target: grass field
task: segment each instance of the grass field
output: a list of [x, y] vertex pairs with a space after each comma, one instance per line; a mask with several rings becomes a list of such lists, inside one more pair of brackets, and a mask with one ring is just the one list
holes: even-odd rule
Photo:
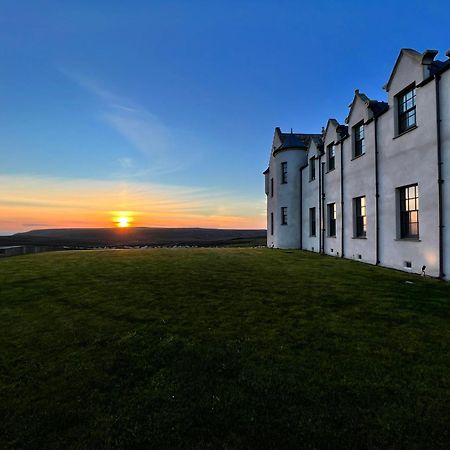
[[362, 264], [302, 252], [261, 249], [156, 249], [48, 253], [0, 260], [0, 448], [36, 449], [129, 448], [182, 448], [413, 449], [450, 448], [450, 284]]

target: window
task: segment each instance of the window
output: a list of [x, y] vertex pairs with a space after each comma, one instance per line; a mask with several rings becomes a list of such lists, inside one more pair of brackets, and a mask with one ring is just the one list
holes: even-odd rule
[[413, 185], [407, 186], [399, 189], [400, 217], [400, 238], [413, 238], [417, 239], [419, 236], [419, 208], [418, 185]]
[[274, 195], [274, 185], [273, 178], [271, 178], [270, 183], [270, 189], [271, 197], [275, 196]]
[[415, 87], [399, 95], [398, 96], [398, 132], [401, 133], [409, 129], [414, 127], [416, 124], [416, 106], [415, 102], [416, 92]]
[[361, 196], [363, 197], [358, 197], [353, 199], [354, 203], [354, 237], [366, 237], [367, 227], [366, 204], [366, 196]]
[[365, 124], [361, 123], [354, 127], [354, 157], [356, 157], [360, 156], [365, 153], [365, 142], [364, 129], [364, 125]]
[[310, 232], [310, 236], [316, 236], [316, 208], [314, 207], [309, 209], [309, 218]]
[[309, 179], [310, 181], [315, 180], [315, 160], [313, 156], [309, 161]]
[[270, 214], [270, 232], [272, 236], [274, 233], [274, 215], [272, 211]]
[[282, 162], [281, 165], [281, 182], [282, 184], [286, 184], [287, 182], [287, 162]]
[[331, 236], [336, 236], [336, 205], [335, 203], [331, 203], [327, 205], [328, 213], [328, 236], [333, 237]]
[[287, 225], [287, 207], [281, 207], [281, 225]]
[[335, 146], [336, 145], [332, 144], [327, 147], [327, 157], [328, 167], [328, 171], [331, 171], [335, 169]]

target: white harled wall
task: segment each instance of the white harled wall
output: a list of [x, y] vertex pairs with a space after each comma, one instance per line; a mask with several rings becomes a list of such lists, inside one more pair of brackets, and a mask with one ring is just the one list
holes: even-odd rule
[[[319, 192], [318, 188], [319, 184], [319, 150], [314, 140], [311, 140], [307, 155], [308, 166], [305, 167], [302, 172], [302, 248], [310, 251], [319, 252], [320, 250], [319, 245], [320, 222], [319, 209]], [[315, 208], [316, 228], [316, 235], [310, 235], [309, 212], [310, 208]], [[315, 179], [310, 181], [309, 165], [312, 157], [314, 158], [315, 170]]]
[[[340, 174], [341, 164], [341, 147], [339, 142], [340, 138], [336, 130], [337, 121], [335, 124], [330, 120], [328, 124], [324, 138], [324, 156], [320, 159], [325, 165], [325, 171], [323, 174], [324, 179], [323, 183], [324, 191], [324, 225], [325, 230], [324, 235], [324, 252], [330, 255], [337, 256], [342, 256], [341, 239], [341, 216], [342, 212], [341, 205], [341, 189], [340, 182], [341, 178]], [[336, 235], [330, 237], [328, 227], [328, 206], [331, 202], [336, 204]], [[329, 145], [335, 143], [335, 169], [330, 171], [328, 167], [327, 149]]]
[[446, 280], [450, 280], [450, 69], [442, 74], [440, 85], [440, 101], [441, 123], [441, 140], [442, 160], [443, 164], [442, 171], [442, 177], [444, 181], [442, 186], [443, 196], [443, 213], [444, 237], [443, 241], [444, 271]]
[[[396, 95], [412, 83], [419, 84], [422, 80], [421, 73], [413, 68], [407, 58], [402, 59], [389, 89], [389, 110], [379, 118], [379, 138], [380, 152], [379, 156], [380, 180], [380, 263], [385, 266], [420, 273], [423, 265], [427, 266], [426, 273], [433, 276], [439, 276], [438, 215], [437, 154], [435, 89], [434, 81], [416, 89], [416, 117], [417, 127], [399, 136], [396, 132]], [[419, 240], [399, 239], [399, 221], [397, 193], [399, 187], [418, 183], [419, 195]], [[411, 269], [407, 269], [406, 262], [412, 263]]]
[[[345, 211], [344, 234], [344, 257], [376, 265], [376, 204], [375, 155], [375, 125], [370, 111], [360, 96], [356, 94], [348, 121], [348, 137], [343, 141], [344, 187], [344, 207]], [[355, 237], [354, 210], [354, 199], [361, 196], [366, 196], [367, 229], [365, 238]], [[354, 127], [364, 120], [365, 148], [365, 153], [358, 157], [354, 158]]]
[[[270, 179], [273, 178], [274, 193], [272, 198], [270, 191], [267, 197], [268, 212], [267, 244], [269, 247], [282, 248], [300, 248], [300, 167], [306, 164], [306, 149], [293, 148], [276, 152], [275, 156], [271, 155], [269, 167], [269, 191], [270, 189]], [[281, 162], [287, 162], [287, 183], [281, 184]], [[281, 224], [281, 207], [287, 207], [288, 222], [286, 226]], [[270, 214], [274, 213], [274, 231], [272, 236], [271, 232]]]
[[[319, 251], [319, 238], [321, 231], [319, 192], [319, 160], [326, 165], [323, 175], [324, 196], [324, 253], [335, 256], [342, 256], [371, 264], [377, 264], [376, 235], [375, 124], [371, 107], [357, 91], [348, 120], [348, 135], [342, 138], [338, 131], [338, 122], [330, 120], [323, 135], [323, 154], [312, 141], [307, 152], [300, 149], [283, 151], [271, 158], [268, 181], [273, 175], [275, 190], [273, 199], [268, 194], [268, 246], [284, 248], [301, 248], [311, 251]], [[424, 81], [428, 75], [426, 64], [418, 58], [401, 53], [387, 87], [389, 109], [377, 118], [379, 201], [378, 217], [379, 227], [379, 265], [419, 273], [424, 265], [428, 275], [439, 277], [439, 244], [437, 142], [436, 79]], [[450, 280], [450, 69], [442, 73], [440, 84], [440, 95], [443, 193], [442, 198], [443, 220], [443, 258], [445, 278]], [[419, 189], [419, 240], [399, 239], [398, 188], [416, 183]], [[397, 95], [414, 82], [416, 86], [416, 127], [400, 135], [397, 132]], [[367, 235], [365, 239], [354, 238], [354, 225], [353, 198], [366, 195], [367, 212]], [[365, 125], [365, 154], [353, 159], [353, 127], [362, 120]], [[328, 236], [327, 205], [332, 202], [336, 203], [337, 216], [335, 237]], [[309, 162], [311, 156], [315, 156], [316, 180], [309, 180], [309, 166], [303, 169], [302, 185], [300, 190], [298, 169]], [[327, 171], [327, 147], [331, 142], [336, 145], [336, 169]], [[309, 210], [312, 206], [316, 208], [316, 236], [309, 236]], [[282, 161], [288, 161], [288, 185], [280, 185], [281, 165]], [[281, 226], [280, 206], [288, 206], [288, 226]], [[275, 213], [275, 234], [271, 237], [269, 219], [271, 210]], [[343, 162], [343, 194], [344, 204], [341, 205], [341, 166]], [[344, 247], [342, 250], [342, 206], [344, 211]], [[300, 227], [299, 205], [302, 205], [302, 223]], [[411, 268], [406, 267], [406, 261], [412, 264]]]

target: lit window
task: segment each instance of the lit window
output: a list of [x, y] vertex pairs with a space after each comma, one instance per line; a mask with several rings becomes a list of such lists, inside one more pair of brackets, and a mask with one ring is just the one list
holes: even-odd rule
[[403, 93], [398, 96], [398, 128], [399, 134], [415, 126], [416, 124], [416, 105], [415, 101], [416, 93], [415, 87]]
[[287, 225], [288, 221], [287, 220], [287, 207], [281, 207], [281, 225]]
[[364, 126], [362, 123], [354, 127], [354, 157], [356, 157], [360, 156], [365, 153], [365, 141], [364, 130]]
[[336, 234], [336, 205], [335, 203], [331, 203], [327, 205], [328, 213], [328, 236], [332, 237], [337, 235]]
[[354, 229], [354, 237], [365, 237], [367, 232], [367, 227], [366, 204], [366, 196], [361, 196], [363, 197], [354, 198], [354, 213], [355, 217], [354, 224], [355, 228]]
[[418, 185], [416, 184], [400, 188], [399, 189], [400, 215], [400, 238], [419, 238], [419, 202]]

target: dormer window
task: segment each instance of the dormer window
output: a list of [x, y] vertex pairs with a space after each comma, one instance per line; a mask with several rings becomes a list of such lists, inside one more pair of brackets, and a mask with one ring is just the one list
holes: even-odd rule
[[415, 100], [416, 96], [416, 91], [415, 87], [412, 87], [397, 96], [398, 104], [398, 132], [402, 133], [416, 126], [416, 104]]
[[327, 159], [328, 171], [331, 171], [335, 169], [335, 146], [334, 144], [330, 144], [327, 148]]
[[364, 124], [360, 123], [353, 128], [354, 132], [353, 131], [354, 139], [354, 158], [358, 157], [365, 153], [365, 143]]

